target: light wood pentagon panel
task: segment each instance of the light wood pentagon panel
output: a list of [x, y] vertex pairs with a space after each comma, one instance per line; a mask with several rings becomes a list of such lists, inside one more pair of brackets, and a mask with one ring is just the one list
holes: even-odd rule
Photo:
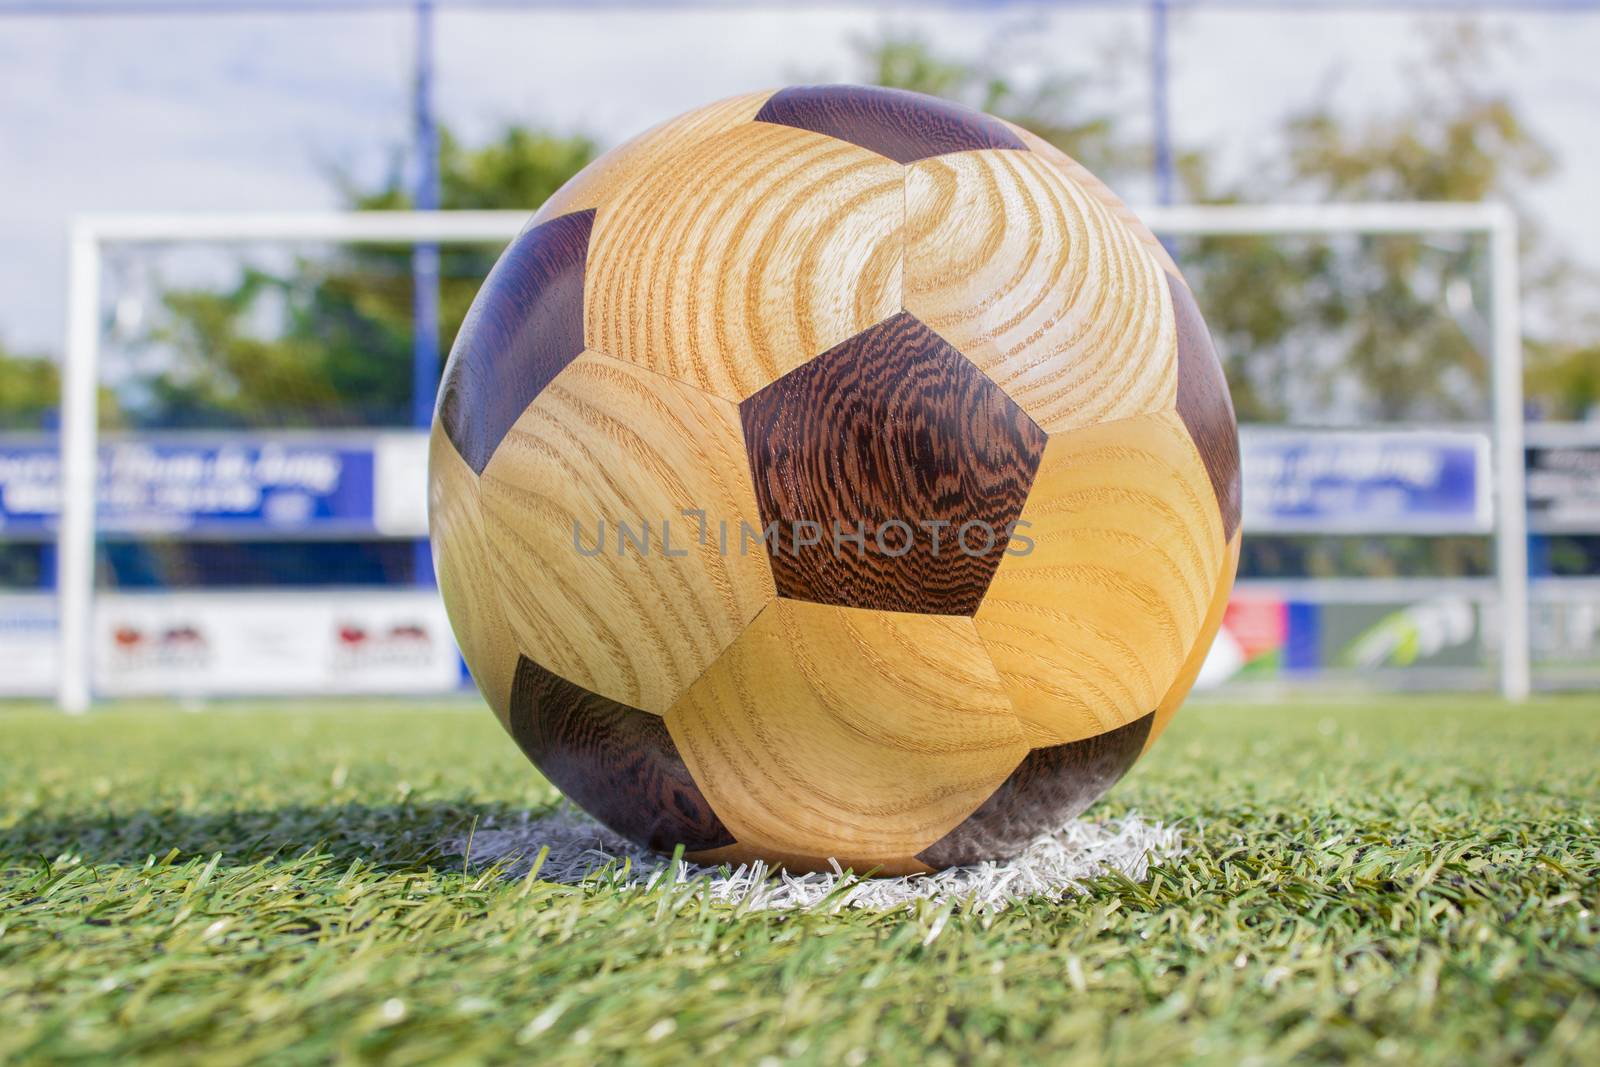
[[429, 528], [435, 575], [460, 649], [478, 687], [503, 726], [508, 724], [509, 704], [518, 657], [515, 639], [506, 621], [497, 591], [500, 583], [487, 552], [481, 509], [478, 477], [451, 444], [438, 420], [434, 422], [429, 441]]
[[1161, 268], [1111, 210], [1034, 152], [983, 150], [929, 158], [906, 167], [907, 233], [905, 307], [979, 365], [1047, 434], [1171, 408], [1176, 402], [1177, 366], [1176, 330], [1170, 295]]
[[1031, 151], [1043, 157], [1055, 166], [1067, 177], [1100, 202], [1135, 235], [1160, 265], [1168, 272], [1182, 281], [1181, 273], [1167, 250], [1132, 209], [1094, 174], [1071, 156], [1039, 136], [1014, 124], [1006, 123], [1019, 136]]
[[1048, 441], [1023, 512], [1021, 532], [1033, 541], [1032, 551], [1003, 558], [974, 620], [1033, 744], [1068, 743], [1121, 726], [1152, 713], [1178, 676], [1204, 625], [1225, 551], [1221, 517], [1202, 461], [1178, 414], [1169, 410], [1055, 435]]
[[592, 208], [603, 208], [639, 173], [657, 164], [663, 155], [688, 146], [724, 130], [750, 123], [771, 95], [771, 89], [733, 97], [702, 107], [659, 124], [599, 156], [565, 184], [545, 202], [529, 223], [530, 227], [562, 214]]
[[902, 308], [903, 187], [901, 166], [864, 148], [809, 131], [767, 123], [738, 126], [659, 157], [598, 214], [589, 249], [585, 294], [585, 339], [590, 348], [661, 372], [729, 400], [740, 401], [788, 371]]
[[[500, 580], [500, 599], [522, 652], [559, 676], [601, 696], [659, 716], [774, 597], [773, 581], [764, 552], [739, 553], [740, 522], [760, 528], [736, 406], [636, 365], [587, 351], [565, 368], [516, 422], [483, 472], [481, 486], [487, 542]], [[620, 523], [651, 526], [643, 551], [630, 542], [619, 554]], [[574, 523], [584, 550], [595, 550], [600, 523], [604, 523], [605, 549], [592, 557], [575, 548]], [[684, 509], [703, 509], [709, 535], [701, 543], [699, 520], [681, 515]], [[719, 548], [719, 523], [728, 523], [730, 550]], [[663, 521], [669, 523], [671, 546], [662, 544]]]
[[1027, 753], [1023, 732], [969, 618], [849, 609], [781, 599], [771, 604], [666, 714], [668, 730], [710, 804], [747, 855], [782, 855], [794, 866], [824, 866], [828, 855], [859, 871], [880, 864], [914, 871], [914, 854], [944, 835], [994, 792]]
[[1147, 752], [1169, 723], [1192, 689], [1221, 626], [1232, 591], [1240, 555], [1241, 533], [1236, 530], [1228, 543], [1205, 618], [1195, 642], [1176, 679], [1156, 707], [1149, 733], [1141, 750]]

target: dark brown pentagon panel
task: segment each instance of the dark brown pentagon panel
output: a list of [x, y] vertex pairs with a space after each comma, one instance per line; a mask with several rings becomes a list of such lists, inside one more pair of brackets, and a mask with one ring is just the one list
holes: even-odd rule
[[974, 614], [1004, 553], [1011, 524], [1019, 517], [1047, 438], [1028, 416], [969, 360], [912, 315], [902, 312], [843, 342], [746, 399], [740, 411], [763, 528], [775, 532], [767, 544], [779, 596], [833, 605], [932, 614]]
[[512, 688], [509, 721], [512, 737], [543, 774], [565, 794], [608, 827], [630, 839], [660, 851], [670, 851], [681, 842], [689, 852], [731, 845], [735, 841], [712, 809], [683, 762], [662, 718], [597, 695], [558, 676], [525, 657], [520, 656]]
[[785, 125], [839, 138], [904, 164], [947, 153], [979, 149], [1028, 149], [1015, 133], [998, 120], [984, 114], [938, 98], [904, 90], [848, 85], [793, 86], [771, 96], [756, 116], [756, 121]]
[[915, 857], [935, 869], [1012, 857], [1039, 834], [1062, 826], [1090, 806], [1125, 774], [1141, 753], [1155, 717], [1153, 713], [1111, 731], [1082, 740], [1031, 751], [992, 796], [950, 832]]
[[452, 444], [476, 473], [481, 474], [501, 440], [530, 403], [583, 349], [583, 303], [585, 262], [594, 213], [593, 209], [557, 217], [524, 232], [507, 248], [487, 278], [459, 332], [445, 370], [439, 396], [439, 418]]
[[1178, 354], [1177, 409], [1204, 462], [1222, 514], [1225, 538], [1231, 538], [1239, 523], [1241, 511], [1240, 458], [1237, 428], [1230, 393], [1207, 327], [1188, 287], [1168, 274], [1167, 279], [1176, 318]]

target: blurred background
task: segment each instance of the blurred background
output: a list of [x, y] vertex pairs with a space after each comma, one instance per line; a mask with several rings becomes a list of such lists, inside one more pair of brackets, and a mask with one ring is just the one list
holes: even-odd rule
[[[904, 87], [956, 99], [1028, 126], [1078, 158], [1134, 205], [1501, 202], [1515, 211], [1523, 388], [1530, 654], [1535, 688], [1600, 687], [1600, 65], [1600, 0], [1410, 2], [1198, 0], [886, 4], [560, 3], [535, 0], [5, 0], [0, 6], [0, 696], [50, 695], [68, 666], [59, 659], [60, 373], [67, 350], [69, 227], [85, 213], [152, 216], [143, 238], [101, 243], [94, 305], [99, 469], [90, 653], [96, 694], [425, 693], [458, 689], [466, 681], [435, 594], [425, 539], [421, 441], [443, 357], [499, 244], [385, 245], [296, 240], [199, 241], [156, 214], [532, 209], [599, 152], [666, 117], [730, 94], [799, 81], [854, 81]], [[1494, 538], [1505, 517], [1492, 506], [1492, 255], [1483, 231], [1171, 236], [1224, 357], [1244, 440], [1245, 532], [1239, 584], [1202, 684], [1276, 695], [1297, 688], [1492, 688], [1500, 675], [1503, 623]]]

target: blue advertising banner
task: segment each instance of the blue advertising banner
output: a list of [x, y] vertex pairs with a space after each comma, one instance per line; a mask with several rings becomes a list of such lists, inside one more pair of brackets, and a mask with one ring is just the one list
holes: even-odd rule
[[[231, 436], [183, 437], [175, 436], [105, 441], [100, 450], [97, 528], [104, 534], [151, 535], [180, 533], [191, 537], [321, 537], [372, 534], [375, 528], [376, 439], [286, 438]], [[0, 538], [43, 539], [53, 536], [60, 505], [59, 458], [53, 441], [0, 439]]]
[[1243, 524], [1246, 533], [1368, 533], [1431, 534], [1488, 532], [1492, 526], [1488, 435], [1465, 431], [1357, 432], [1249, 429], [1241, 433]]
[[[100, 454], [98, 530], [113, 536], [176, 534], [198, 538], [420, 537], [426, 535], [426, 434], [405, 431], [373, 434], [169, 434], [103, 440]], [[1488, 435], [1464, 431], [1368, 432], [1297, 431], [1248, 427], [1241, 433], [1244, 527], [1247, 533], [1479, 533], [1491, 529]], [[0, 538], [42, 541], [53, 536], [59, 505], [58, 457], [53, 440], [37, 436], [0, 439]]]

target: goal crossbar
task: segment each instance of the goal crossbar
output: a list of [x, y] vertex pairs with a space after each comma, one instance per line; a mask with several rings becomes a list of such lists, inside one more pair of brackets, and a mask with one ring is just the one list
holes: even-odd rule
[[[57, 580], [59, 647], [57, 702], [67, 712], [86, 711], [92, 699], [91, 636], [95, 550], [99, 357], [102, 253], [107, 244], [242, 243], [265, 241], [395, 244], [472, 244], [511, 240], [527, 222], [528, 212], [520, 211], [106, 214], [82, 216], [72, 221], [69, 237], [68, 329], [61, 398], [61, 493]], [[1135, 211], [1154, 232], [1165, 235], [1334, 235], [1455, 233], [1485, 236], [1490, 245], [1496, 573], [1500, 607], [1500, 689], [1509, 700], [1524, 700], [1531, 686], [1530, 672], [1517, 231], [1515, 215], [1500, 203], [1386, 203], [1378, 204], [1193, 205], [1143, 208]]]

